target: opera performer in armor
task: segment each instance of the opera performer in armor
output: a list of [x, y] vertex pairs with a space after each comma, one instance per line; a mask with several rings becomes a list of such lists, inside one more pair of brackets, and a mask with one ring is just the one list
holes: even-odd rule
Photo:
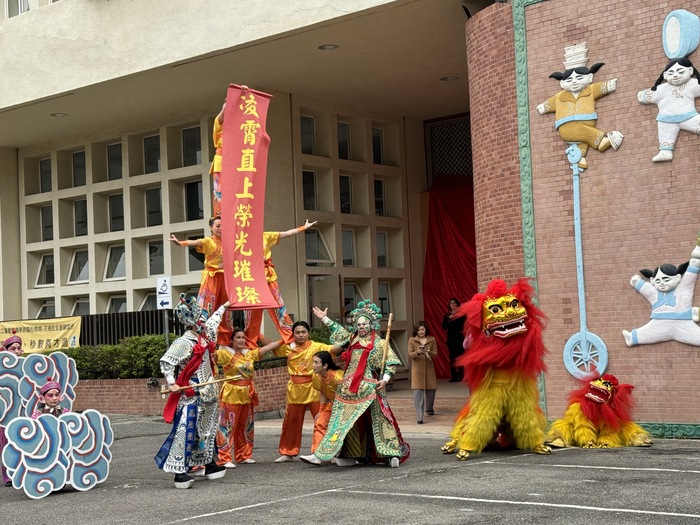
[[226, 468], [216, 464], [214, 454], [218, 415], [218, 390], [216, 384], [210, 384], [197, 388], [192, 386], [213, 381], [215, 343], [218, 328], [229, 302], [224, 303], [208, 318], [194, 299], [181, 294], [179, 303], [173, 311], [178, 318], [188, 329], [183, 335], [175, 340], [160, 360], [160, 366], [171, 393], [166, 403], [163, 414], [165, 421], [174, 423], [172, 429], [155, 458], [157, 466], [165, 472], [175, 474], [175, 487], [181, 489], [190, 488], [195, 480], [186, 473], [191, 467], [205, 466], [205, 478], [210, 480], [224, 477]]

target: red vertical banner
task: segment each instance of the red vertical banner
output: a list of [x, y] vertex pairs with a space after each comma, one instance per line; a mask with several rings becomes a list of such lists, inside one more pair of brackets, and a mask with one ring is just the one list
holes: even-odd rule
[[230, 84], [227, 93], [223, 129], [221, 190], [222, 196], [222, 242], [225, 283], [231, 307], [235, 309], [251, 309], [274, 308], [278, 306], [271, 294], [266, 280], [263, 249], [264, 208], [267, 160], [270, 138], [266, 131], [266, 118], [271, 95], [241, 86]]

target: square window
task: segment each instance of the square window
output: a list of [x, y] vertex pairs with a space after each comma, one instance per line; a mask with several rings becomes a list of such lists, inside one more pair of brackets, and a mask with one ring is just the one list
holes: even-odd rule
[[149, 275], [159, 275], [164, 273], [164, 266], [163, 243], [162, 241], [151, 241], [148, 243], [149, 261]]
[[372, 145], [373, 163], [378, 165], [384, 164], [384, 149], [383, 130], [378, 128], [372, 128]]
[[39, 270], [36, 281], [36, 286], [54, 285], [54, 258], [52, 254], [46, 254], [42, 256]]
[[159, 172], [161, 160], [160, 155], [160, 137], [158, 135], [143, 138], [144, 152], [144, 174]]
[[73, 186], [75, 187], [86, 186], [86, 162], [85, 151], [72, 153]]
[[117, 180], [122, 178], [122, 167], [123, 163], [122, 158], [122, 147], [121, 143], [116, 143], [107, 146], [107, 166], [108, 180]]
[[118, 279], [122, 279], [126, 277], [125, 264], [125, 246], [111, 246], [107, 256], [107, 261], [104, 278], [105, 280]]
[[203, 219], [203, 209], [202, 186], [202, 181], [197, 181], [195, 182], [190, 182], [185, 185], [185, 197], [186, 221], [200, 220]]
[[350, 160], [351, 143], [350, 142], [350, 133], [351, 129], [349, 123], [341, 122], [339, 121], [337, 124], [338, 138], [338, 158], [343, 159]]
[[13, 17], [18, 15], [29, 11], [29, 0], [8, 0], [8, 17]]
[[201, 138], [200, 127], [199, 126], [191, 128], [182, 129], [182, 136], [183, 166], [188, 166], [201, 164], [202, 161], [201, 156]]
[[[188, 263], [189, 271], [200, 271], [204, 269], [204, 254], [198, 253], [195, 248], [188, 248]], [[201, 237], [196, 236], [192, 236], [187, 238], [190, 240], [196, 240]]]
[[40, 208], [41, 221], [42, 233], [42, 241], [48, 241], [53, 239], [53, 227], [52, 206], [44, 206]]
[[385, 203], [385, 184], [383, 180], [379, 179], [375, 179], [374, 182], [375, 204], [375, 216], [386, 216]]
[[124, 231], [124, 217], [123, 194], [109, 195], [110, 231]]
[[330, 252], [321, 231], [315, 228], [312, 228], [305, 230], [305, 244], [306, 266], [329, 266], [333, 265], [333, 260], [330, 255]]
[[343, 299], [344, 307], [346, 314], [356, 308], [358, 303], [363, 300], [362, 296], [357, 283], [353, 282], [345, 281], [343, 287]]
[[316, 176], [316, 172], [312, 171], [303, 171], [302, 174], [303, 200], [305, 210], [317, 210], [317, 201]]
[[384, 232], [377, 232], [376, 235], [377, 264], [378, 267], [384, 267], [384, 268], [388, 266], [387, 253], [387, 234]]
[[87, 209], [87, 200], [79, 200], [74, 202], [74, 222], [75, 236], [84, 236], [88, 234]]
[[88, 297], [78, 297], [74, 302], [72, 309], [71, 316], [81, 316], [90, 315], [90, 305]]
[[161, 188], [152, 188], [145, 191], [146, 204], [147, 226], [157, 226], [162, 224]]
[[341, 213], [352, 214], [352, 180], [350, 176], [340, 175], [340, 205]]
[[55, 302], [52, 300], [48, 300], [43, 302], [37, 313], [36, 319], [47, 319], [55, 317]]
[[40, 185], [40, 192], [44, 193], [52, 191], [52, 182], [51, 163], [51, 159], [43, 159], [39, 161]]
[[71, 264], [68, 281], [69, 283], [86, 282], [89, 278], [89, 269], [88, 250], [79, 250], [74, 252]]
[[342, 248], [343, 266], [350, 267], [355, 266], [355, 232], [352, 230], [342, 230]]
[[157, 298], [155, 293], [149, 293], [143, 300], [139, 309], [139, 311], [146, 311], [157, 310]]
[[125, 296], [110, 296], [108, 302], [106, 313], [123, 313], [127, 312], [127, 302]]
[[301, 142], [301, 152], [304, 154], [315, 155], [315, 122], [313, 117], [305, 116], [301, 115], [300, 120]]
[[379, 282], [378, 285], [378, 298], [377, 305], [381, 310], [381, 311], [384, 316], [388, 316], [391, 310], [390, 303], [390, 285], [387, 283], [383, 283]]

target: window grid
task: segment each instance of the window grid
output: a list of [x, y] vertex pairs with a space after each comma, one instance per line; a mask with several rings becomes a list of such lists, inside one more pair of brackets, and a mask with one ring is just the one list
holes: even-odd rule
[[121, 143], [116, 143], [107, 146], [107, 166], [108, 180], [117, 180], [122, 178], [122, 168], [123, 164], [122, 157], [122, 147]]
[[42, 256], [36, 281], [35, 286], [46, 286], [54, 284], [54, 259], [53, 254], [46, 254]]
[[162, 216], [161, 188], [155, 188], [147, 189], [145, 193], [146, 207], [146, 218], [147, 226], [161, 226], [163, 221]]
[[80, 151], [72, 154], [72, 163], [73, 183], [73, 187], [80, 187], [86, 185], [86, 162], [85, 151]]
[[109, 195], [110, 231], [124, 231], [124, 216], [123, 195], [121, 194]]
[[125, 247], [120, 245], [118, 246], [111, 246], [108, 251], [107, 260], [104, 277], [105, 280], [114, 280], [126, 278], [125, 253]]
[[42, 234], [42, 241], [48, 241], [53, 240], [53, 225], [52, 206], [51, 205], [47, 206], [42, 206], [40, 209], [41, 222]]
[[74, 202], [74, 236], [84, 236], [88, 234], [87, 200], [79, 200]]
[[88, 250], [76, 250], [73, 254], [69, 275], [68, 282], [71, 283], [87, 282], [89, 278], [89, 267]]

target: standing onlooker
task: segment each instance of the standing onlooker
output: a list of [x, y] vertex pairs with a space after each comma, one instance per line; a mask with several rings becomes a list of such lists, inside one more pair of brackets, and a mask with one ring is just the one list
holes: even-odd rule
[[436, 388], [436, 378], [433, 359], [437, 357], [437, 347], [435, 338], [429, 335], [429, 329], [424, 321], [420, 321], [414, 325], [413, 335], [408, 342], [408, 352], [411, 359], [411, 385], [418, 424], [422, 424], [424, 411], [429, 416], [434, 415], [434, 404]]
[[447, 336], [447, 344], [450, 358], [451, 370], [451, 375], [450, 382], [462, 381], [463, 372], [456, 366], [456, 360], [464, 351], [463, 343], [465, 338], [463, 333], [466, 316], [454, 317], [457, 310], [461, 304], [459, 300], [455, 298], [450, 298], [448, 305], [449, 310], [443, 318], [442, 327], [446, 330]]

